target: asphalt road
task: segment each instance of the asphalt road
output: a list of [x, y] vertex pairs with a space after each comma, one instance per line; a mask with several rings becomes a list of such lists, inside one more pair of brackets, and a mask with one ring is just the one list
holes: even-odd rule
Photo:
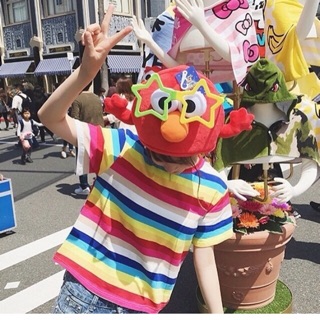
[[[32, 156], [34, 163], [23, 166], [19, 163], [20, 151], [15, 145], [16, 141], [13, 129], [9, 131], [0, 131], [0, 171], [5, 177], [11, 177], [14, 191], [17, 226], [12, 232], [0, 234], [0, 314], [46, 314], [51, 312], [52, 305], [60, 287], [63, 270], [52, 262], [52, 257], [54, 252], [63, 240], [76, 218], [79, 210], [84, 202], [84, 197], [75, 195], [73, 191], [78, 185], [78, 179], [74, 174], [75, 160], [72, 158], [60, 159], [61, 141], [54, 143], [49, 136], [47, 143], [34, 152]], [[292, 239], [287, 246], [285, 257], [282, 265], [280, 279], [291, 289], [293, 296], [293, 314], [313, 314], [320, 313], [320, 297], [319, 293], [320, 275], [320, 258], [319, 231], [320, 215], [312, 210], [309, 205], [310, 200], [320, 200], [319, 189], [320, 185], [318, 181], [308, 192], [292, 201], [302, 216], [297, 222], [297, 226]], [[190, 253], [183, 266], [171, 300], [162, 313], [199, 313], [196, 296], [197, 283], [192, 263], [192, 254]], [[296, 167], [292, 182], [296, 180], [299, 175], [299, 167]]]

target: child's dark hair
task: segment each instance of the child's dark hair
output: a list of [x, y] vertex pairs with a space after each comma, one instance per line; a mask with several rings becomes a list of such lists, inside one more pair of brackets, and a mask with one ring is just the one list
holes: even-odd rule
[[21, 113], [22, 114], [26, 112], [27, 112], [31, 113], [31, 111], [29, 107], [23, 107]]

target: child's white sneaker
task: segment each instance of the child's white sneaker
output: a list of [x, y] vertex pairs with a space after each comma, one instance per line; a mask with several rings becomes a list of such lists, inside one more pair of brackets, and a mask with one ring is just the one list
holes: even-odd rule
[[76, 155], [74, 151], [75, 150], [70, 150], [69, 155], [73, 157], [76, 157]]
[[90, 192], [90, 188], [88, 187], [84, 189], [83, 189], [80, 187], [76, 189], [75, 188], [74, 192], [79, 195], [89, 195]]

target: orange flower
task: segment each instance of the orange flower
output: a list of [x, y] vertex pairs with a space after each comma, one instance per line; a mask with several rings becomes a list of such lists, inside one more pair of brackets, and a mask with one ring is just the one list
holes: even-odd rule
[[259, 222], [256, 216], [253, 214], [246, 212], [244, 213], [243, 213], [238, 217], [240, 222], [238, 223], [238, 227], [243, 227], [248, 229], [249, 228], [258, 228], [259, 226]]
[[[254, 198], [250, 198], [244, 201], [237, 198], [234, 194], [230, 193], [230, 203], [232, 208], [233, 228], [234, 232], [245, 233], [249, 233], [263, 231], [265, 230], [274, 233], [279, 233], [279, 227], [284, 223], [293, 223], [293, 222], [288, 215], [289, 205], [285, 203], [280, 203], [278, 199], [269, 196], [267, 200], [262, 202]], [[253, 186], [257, 188], [262, 196], [264, 195], [264, 191], [261, 187], [261, 183], [257, 183]]]

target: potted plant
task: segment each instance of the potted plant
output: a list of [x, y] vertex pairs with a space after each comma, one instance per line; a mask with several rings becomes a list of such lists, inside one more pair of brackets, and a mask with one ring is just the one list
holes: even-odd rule
[[271, 198], [266, 192], [263, 183], [253, 183], [254, 188], [259, 191], [260, 195], [259, 199], [253, 198], [249, 198], [245, 201], [239, 200], [232, 193], [230, 196], [233, 213], [234, 231], [233, 237], [220, 244], [215, 247], [215, 253], [220, 282], [223, 303], [225, 307], [233, 309], [253, 309], [262, 307], [272, 302], [274, 298], [282, 260], [283, 260], [286, 243], [291, 239], [295, 228], [295, 220], [290, 214], [290, 205], [286, 203], [281, 203], [275, 198]]

